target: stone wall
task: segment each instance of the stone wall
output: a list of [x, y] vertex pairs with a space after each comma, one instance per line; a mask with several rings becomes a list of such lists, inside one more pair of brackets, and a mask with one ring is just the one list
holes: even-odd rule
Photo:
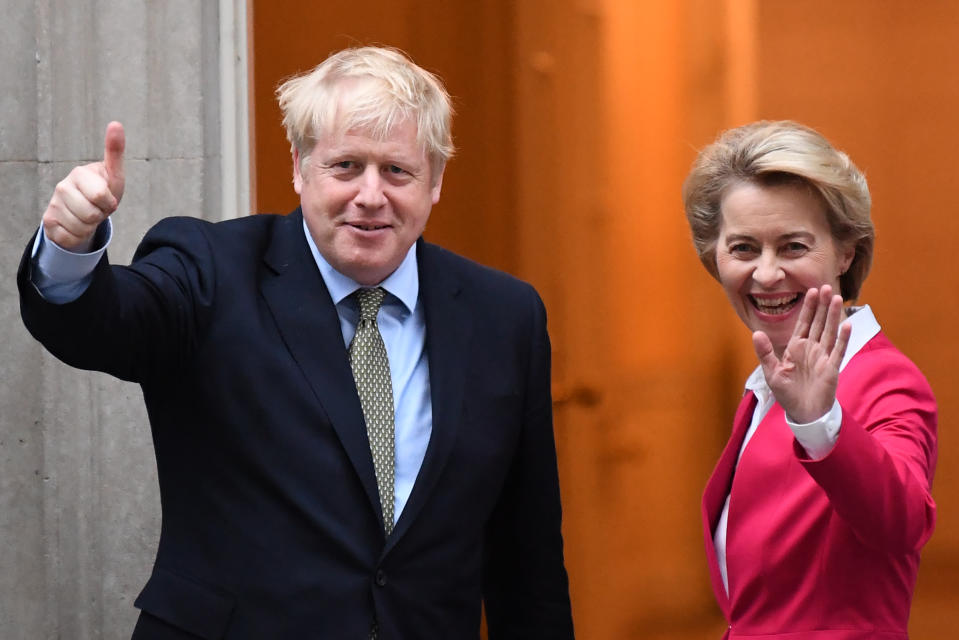
[[152, 223], [171, 214], [221, 219], [221, 189], [220, 4], [211, 0], [0, 0], [0, 186], [6, 223], [0, 227], [0, 325], [5, 333], [0, 345], [0, 635], [7, 640], [50, 638], [129, 638], [137, 613], [132, 603], [149, 574], [159, 531], [159, 502], [152, 445], [139, 387], [104, 376], [70, 369], [51, 357], [28, 335], [20, 320], [14, 275], [23, 248], [36, 228], [54, 186], [75, 165], [102, 158], [104, 126], [112, 119], [125, 123], [127, 137], [125, 197], [114, 217], [115, 238], [109, 252], [113, 262], [128, 262], [138, 240]]

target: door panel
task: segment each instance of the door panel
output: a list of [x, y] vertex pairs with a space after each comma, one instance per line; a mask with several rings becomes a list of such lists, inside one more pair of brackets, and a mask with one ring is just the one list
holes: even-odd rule
[[[867, 0], [768, 2], [752, 0], [558, 0], [458, 2], [400, 0], [342, 5], [274, 0], [253, 3], [252, 18], [256, 211], [288, 211], [295, 206], [289, 153], [272, 92], [283, 77], [316, 64], [330, 52], [353, 44], [384, 43], [397, 46], [445, 80], [455, 103], [454, 136], [458, 149], [445, 174], [442, 200], [433, 211], [426, 235], [432, 241], [533, 282], [546, 301], [553, 344], [555, 422], [564, 505], [564, 530], [577, 633], [581, 638], [686, 640], [719, 637], [724, 628], [708, 585], [699, 520], [699, 495], [728, 434], [742, 382], [755, 363], [748, 334], [694, 255], [678, 192], [695, 152], [724, 128], [760, 118], [794, 118], [819, 128], [866, 170], [871, 184], [878, 235], [876, 263], [863, 294], [894, 341], [924, 369], [939, 397], [942, 423], [948, 426], [959, 402], [953, 371], [959, 348], [953, 335], [959, 274], [948, 259], [959, 222], [949, 193], [959, 132], [959, 81], [954, 44], [959, 40], [959, 5], [945, 0], [908, 4]], [[947, 437], [942, 445], [935, 495], [941, 507], [939, 529], [925, 552], [912, 623], [913, 639], [944, 638], [959, 622], [950, 591], [959, 575], [959, 469], [955, 442]]]

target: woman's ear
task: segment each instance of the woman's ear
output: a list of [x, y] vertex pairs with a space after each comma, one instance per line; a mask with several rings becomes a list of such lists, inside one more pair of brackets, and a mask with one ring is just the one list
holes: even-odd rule
[[855, 258], [856, 248], [854, 244], [849, 244], [840, 251], [842, 251], [840, 264], [841, 266], [840, 275], [844, 275], [849, 269], [854, 258]]

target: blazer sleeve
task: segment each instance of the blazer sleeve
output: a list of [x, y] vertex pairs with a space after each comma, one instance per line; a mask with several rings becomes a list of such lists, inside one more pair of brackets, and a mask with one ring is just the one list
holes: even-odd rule
[[517, 449], [498, 504], [488, 526], [484, 578], [484, 599], [490, 640], [547, 638], [554, 640], [574, 638], [567, 572], [564, 565], [559, 484], [553, 428], [550, 383], [550, 344], [546, 328], [545, 309], [538, 295], [530, 289], [531, 305], [528, 361], [524, 407], [524, 419]]
[[187, 359], [195, 346], [198, 332], [213, 298], [212, 254], [200, 220], [187, 218], [171, 218], [158, 223], [143, 239], [130, 266], [112, 266], [105, 254], [94, 270], [92, 282], [80, 297], [68, 303], [58, 304], [45, 300], [32, 282], [32, 262], [28, 251], [24, 255], [18, 274], [22, 318], [30, 333], [59, 359], [74, 367], [105, 372], [127, 381], [142, 382], [151, 375], [164, 375]]
[[900, 352], [886, 342], [886, 347], [867, 347], [853, 358], [841, 376], [837, 396], [844, 414], [836, 446], [825, 458], [815, 461], [809, 460], [803, 449], [794, 442], [794, 451], [807, 471], [826, 492], [835, 511], [867, 546], [895, 553], [917, 551], [930, 537], [935, 526], [936, 506], [930, 493], [937, 456], [937, 408], [931, 389], [919, 370]]

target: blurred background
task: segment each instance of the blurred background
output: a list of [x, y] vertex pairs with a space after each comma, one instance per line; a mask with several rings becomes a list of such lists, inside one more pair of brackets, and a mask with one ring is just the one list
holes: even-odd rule
[[956, 375], [959, 272], [954, 263], [959, 224], [954, 188], [959, 174], [959, 3], [950, 0], [915, 2], [872, 0], [488, 0], [481, 2], [368, 2], [342, 7], [275, 1], [253, 2], [251, 19], [255, 211], [286, 211], [295, 207], [288, 148], [272, 93], [281, 78], [312, 67], [324, 53], [354, 44], [385, 43], [405, 49], [418, 63], [443, 77], [456, 103], [454, 134], [459, 153], [447, 167], [442, 200], [431, 216], [426, 238], [533, 282], [548, 305], [554, 353], [555, 430], [558, 439], [568, 561], [576, 627], [582, 638], [716, 638], [723, 628], [706, 574], [699, 511], [701, 490], [727, 438], [744, 379], [756, 364], [748, 333], [693, 253], [679, 191], [696, 151], [726, 128], [758, 119], [794, 119], [814, 127], [851, 156], [869, 179], [878, 241], [874, 265], [859, 301], [871, 304], [888, 336], [926, 372], [940, 406], [940, 456], [934, 491], [939, 507], [938, 530], [924, 552], [911, 627], [915, 639], [952, 638], [959, 622], [959, 450], [951, 428], [959, 406]]
[[[913, 640], [953, 638], [959, 623], [959, 450], [952, 427], [959, 408], [956, 371], [959, 274], [955, 261], [959, 222], [956, 198], [959, 134], [959, 2], [887, 0], [376, 0], [339, 4], [288, 0], [131, 2], [1, 1], [35, 38], [37, 55], [0, 78], [31, 77], [33, 120], [21, 158], [0, 140], [0, 185], [7, 194], [28, 183], [28, 195], [17, 200], [17, 227], [4, 247], [3, 313], [14, 337], [4, 348], [3, 428], [0, 455], [2, 545], [13, 552], [0, 561], [0, 625], [17, 637], [128, 638], [136, 612], [130, 604], [149, 573], [159, 520], [152, 457], [137, 389], [62, 369], [28, 339], [18, 320], [11, 275], [55, 183], [78, 161], [98, 157], [105, 123], [115, 117], [128, 123], [128, 193], [114, 258], [128, 256], [152, 219], [179, 212], [213, 218], [294, 209], [290, 156], [273, 95], [278, 82], [345, 46], [387, 43], [442, 77], [454, 99], [456, 156], [446, 168], [443, 196], [427, 227], [427, 239], [534, 283], [547, 304], [554, 355], [553, 386], [567, 556], [577, 637], [602, 640], [718, 638], [725, 628], [709, 587], [699, 515], [701, 491], [727, 438], [744, 379], [756, 364], [747, 332], [694, 254], [682, 210], [679, 188], [697, 151], [724, 129], [758, 119], [794, 119], [819, 130], [866, 172], [873, 197], [878, 249], [860, 300], [872, 306], [886, 334], [925, 372], [940, 402], [940, 455], [933, 494], [940, 508], [937, 529], [923, 556], [911, 623]], [[19, 123], [0, 113], [2, 137], [16, 137]], [[91, 82], [69, 70], [95, 68]]]

